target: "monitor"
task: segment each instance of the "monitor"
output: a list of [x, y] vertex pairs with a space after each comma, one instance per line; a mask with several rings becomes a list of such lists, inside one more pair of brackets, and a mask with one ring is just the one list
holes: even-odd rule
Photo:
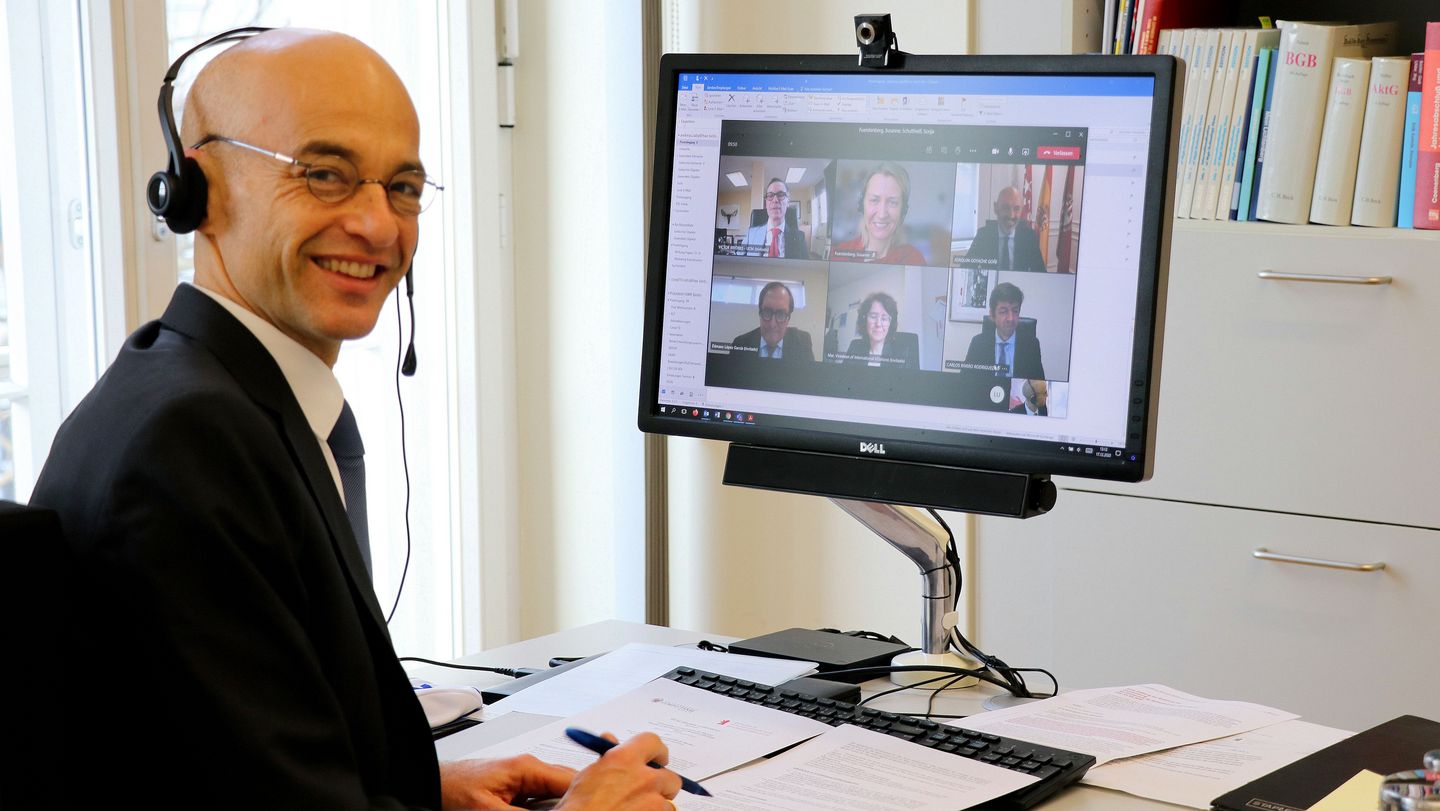
[[1053, 501], [1052, 473], [1136, 482], [1151, 474], [1158, 389], [1177, 64], [1169, 57], [1045, 56], [902, 56], [885, 69], [861, 68], [851, 56], [668, 55], [661, 59], [639, 414], [643, 431], [730, 441], [726, 481], [848, 498], [1023, 516], [1045, 511]]

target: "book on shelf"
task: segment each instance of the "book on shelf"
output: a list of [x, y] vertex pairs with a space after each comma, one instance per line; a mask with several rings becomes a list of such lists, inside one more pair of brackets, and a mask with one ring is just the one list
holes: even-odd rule
[[1219, 95], [1219, 99], [1207, 121], [1209, 136], [1199, 175], [1191, 216], [1197, 219], [1217, 219], [1217, 202], [1222, 186], [1225, 192], [1223, 211], [1228, 214], [1229, 202], [1229, 188], [1222, 181], [1232, 176], [1224, 173], [1230, 140], [1230, 129], [1234, 126], [1235, 98], [1240, 92], [1239, 83], [1242, 73], [1248, 75], [1249, 56], [1244, 55], [1247, 49], [1253, 53], [1255, 29], [1238, 29], [1230, 32], [1230, 42], [1224, 59], [1225, 77]]
[[1254, 154], [1258, 146], [1259, 121], [1271, 55], [1275, 49], [1260, 47], [1254, 57], [1250, 83], [1245, 101], [1243, 124], [1236, 134], [1240, 140], [1239, 154], [1236, 163], [1228, 219], [1243, 221], [1248, 213], [1248, 178], [1253, 178]]
[[1413, 228], [1414, 205], [1416, 182], [1416, 170], [1420, 123], [1422, 85], [1424, 72], [1424, 52], [1410, 55], [1410, 67], [1401, 153], [1400, 178], [1397, 193], [1397, 227]]
[[1393, 49], [1398, 29], [1394, 22], [1359, 25], [1345, 25], [1283, 21], [1279, 23], [1281, 33], [1267, 141], [1264, 172], [1260, 180], [1256, 213], [1258, 219], [1290, 223], [1305, 223], [1309, 218], [1322, 126], [1333, 60], [1338, 56], [1350, 58], [1368, 57]]
[[1259, 135], [1253, 165], [1253, 171], [1247, 188], [1243, 191], [1247, 195], [1246, 210], [1248, 215], [1245, 219], [1252, 221], [1257, 219], [1256, 213], [1259, 197], [1260, 181], [1263, 177], [1266, 153], [1269, 144], [1270, 120], [1273, 107], [1274, 91], [1279, 55], [1279, 49], [1269, 49], [1269, 67], [1260, 115]]
[[1141, 54], [1138, 49], [1141, 29], [1141, 22], [1145, 17], [1147, 5], [1157, 0], [1132, 0], [1132, 19], [1130, 27], [1130, 31], [1125, 50], [1125, 54]]
[[[1207, 191], [1211, 183], [1211, 170], [1214, 164], [1213, 155], [1218, 138], [1225, 96], [1236, 75], [1233, 56], [1235, 52], [1236, 30], [1221, 29], [1216, 55], [1209, 101], [1205, 105], [1206, 111], [1195, 154], [1194, 186], [1188, 216], [1194, 219], [1209, 219], [1214, 208], [1214, 199], [1209, 197], [1208, 210], [1206, 206]], [[1228, 108], [1223, 114], [1228, 125]]]
[[1310, 222], [1331, 225], [1349, 225], [1354, 194], [1358, 155], [1371, 66], [1370, 59], [1338, 57], [1333, 60], [1315, 174], [1309, 217]]
[[1137, 9], [1135, 27], [1138, 32], [1133, 53], [1150, 54], [1162, 53], [1159, 47], [1159, 37], [1167, 30], [1219, 25], [1228, 17], [1229, 9], [1225, 3], [1202, 2], [1195, 0], [1145, 0], [1142, 6]]
[[1174, 30], [1169, 29], [1161, 31], [1157, 43], [1156, 53], [1163, 55], [1177, 55], [1176, 45], [1179, 34]]
[[1111, 51], [1114, 55], [1121, 55], [1126, 53], [1126, 46], [1129, 40], [1130, 29], [1134, 18], [1134, 0], [1120, 0], [1116, 26], [1116, 35]]
[[1440, 229], [1440, 22], [1428, 22], [1426, 29], [1423, 63], [1423, 73], [1419, 135], [1417, 153], [1414, 213], [1412, 227], [1418, 229]]
[[1410, 57], [1377, 57], [1372, 60], [1361, 133], [1350, 223], [1357, 226], [1390, 227], [1395, 226], [1403, 126], [1410, 62]]
[[1235, 206], [1235, 190], [1239, 182], [1239, 160], [1245, 137], [1245, 125], [1249, 110], [1255, 78], [1254, 71], [1257, 50], [1278, 39], [1278, 31], [1271, 29], [1247, 29], [1240, 49], [1237, 78], [1234, 88], [1229, 122], [1225, 129], [1225, 139], [1222, 150], [1217, 153], [1218, 164], [1214, 219], [1230, 219]]
[[1189, 139], [1194, 116], [1193, 103], [1189, 101], [1194, 95], [1200, 72], [1197, 55], [1201, 41], [1201, 29], [1186, 29], [1178, 32], [1179, 42], [1176, 47], [1176, 56], [1185, 66], [1185, 82], [1181, 98], [1181, 114], [1180, 131], [1176, 139], [1176, 172], [1173, 190], [1176, 216], [1183, 216], [1179, 205], [1180, 195], [1180, 182], [1183, 176], [1183, 168], [1185, 152]]
[[1177, 216], [1188, 218], [1190, 214], [1201, 149], [1205, 134], [1205, 125], [1221, 42], [1221, 31], [1217, 29], [1199, 29], [1189, 65], [1195, 71], [1196, 79], [1192, 87], [1187, 79], [1187, 90], [1182, 109], [1182, 137], [1180, 157], [1177, 168], [1178, 184], [1176, 207]]
[[1118, 0], [1105, 0], [1103, 11], [1103, 26], [1100, 53], [1113, 53], [1113, 45], [1115, 34], [1116, 15], [1118, 10]]

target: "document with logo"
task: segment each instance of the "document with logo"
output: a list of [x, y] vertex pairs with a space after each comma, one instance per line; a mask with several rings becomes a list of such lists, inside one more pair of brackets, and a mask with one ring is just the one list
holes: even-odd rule
[[1162, 685], [1148, 684], [1123, 687], [1079, 690], [1029, 704], [979, 714], [949, 723], [962, 727], [1094, 755], [1099, 766], [1109, 761], [1238, 734], [1297, 718], [1296, 714], [1252, 703], [1201, 698]]
[[901, 808], [910, 811], [952, 811], [976, 806], [1035, 782], [1036, 777], [932, 749], [901, 739], [848, 724], [834, 729], [772, 759], [712, 778], [704, 784], [712, 799], [682, 793], [675, 802], [684, 811], [888, 811]]
[[829, 730], [830, 726], [814, 720], [719, 695], [665, 679], [656, 679], [640, 688], [594, 708], [505, 741], [466, 754], [464, 758], [497, 758], [529, 753], [541, 760], [580, 769], [596, 761], [597, 755], [570, 740], [563, 731], [571, 725], [597, 734], [610, 732], [622, 741], [647, 730], [660, 736], [669, 749], [669, 766], [675, 772], [698, 781], [764, 756]]
[[1081, 782], [1125, 792], [1139, 796], [1206, 810], [1211, 809], [1212, 799], [1350, 736], [1350, 732], [1299, 720], [1291, 720], [1236, 735], [1112, 762], [1091, 769]]

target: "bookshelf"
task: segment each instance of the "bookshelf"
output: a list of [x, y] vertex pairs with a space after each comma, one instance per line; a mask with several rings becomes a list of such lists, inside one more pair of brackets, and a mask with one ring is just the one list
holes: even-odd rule
[[[1440, 470], [1440, 435], [1425, 417], [1440, 398], [1440, 380], [1428, 374], [1430, 349], [1440, 344], [1440, 231], [1180, 219], [1170, 223], [1171, 249], [1154, 479], [1137, 485], [1063, 479], [1055, 510], [1026, 521], [976, 519], [976, 622], [978, 643], [1017, 664], [1050, 668], [1070, 688], [1155, 680], [1202, 695], [1263, 702], [1299, 713], [1310, 721], [1358, 730], [1402, 713], [1440, 715], [1440, 703], [1423, 668], [1364, 668], [1370, 690], [1334, 690], [1337, 663], [1386, 660], [1392, 651], [1407, 649], [1409, 628], [1440, 612], [1440, 594], [1425, 585], [1440, 568], [1440, 502], [1426, 493]], [[1423, 33], [1424, 15], [1440, 16], [1434, 3], [1283, 2], [1264, 6], [1276, 18], [1397, 20]], [[1259, 277], [1264, 272], [1391, 278], [1384, 285], [1293, 283]], [[1028, 52], [1061, 52], [1077, 38], [1071, 30], [1027, 42]], [[1088, 2], [1060, 0], [1054, 16], [1088, 20]], [[1302, 565], [1256, 557], [1257, 552], [1319, 559], [1333, 566]], [[1257, 3], [1236, 3], [1234, 24], [1250, 19]], [[977, 40], [980, 52], [999, 52]]]

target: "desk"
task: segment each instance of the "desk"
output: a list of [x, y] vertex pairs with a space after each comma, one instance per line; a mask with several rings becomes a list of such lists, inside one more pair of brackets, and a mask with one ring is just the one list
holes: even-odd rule
[[[608, 620], [577, 628], [539, 637], [459, 659], [456, 663], [506, 667], [543, 667], [552, 656], [586, 656], [610, 650], [632, 642], [684, 645], [703, 639], [722, 644], [734, 638], [616, 620]], [[1039, 806], [1043, 811], [1160, 811], [1185, 807], [1087, 786], [1075, 786]], [[410, 674], [444, 684], [486, 686], [508, 681], [507, 677], [482, 672], [449, 669], [406, 662]], [[976, 688], [948, 692], [935, 700], [934, 712], [948, 714], [972, 714], [980, 711], [983, 700], [1002, 691], [987, 684]], [[930, 693], [922, 691], [907, 691], [878, 699], [871, 704], [877, 708], [900, 712], [923, 711]], [[504, 717], [474, 729], [473, 733], [491, 733], [483, 738], [463, 737], [473, 742], [470, 748], [520, 732]], [[882, 679], [864, 683], [861, 690], [866, 696], [894, 686]], [[449, 738], [437, 742], [442, 759], [457, 755], [444, 747]]]

